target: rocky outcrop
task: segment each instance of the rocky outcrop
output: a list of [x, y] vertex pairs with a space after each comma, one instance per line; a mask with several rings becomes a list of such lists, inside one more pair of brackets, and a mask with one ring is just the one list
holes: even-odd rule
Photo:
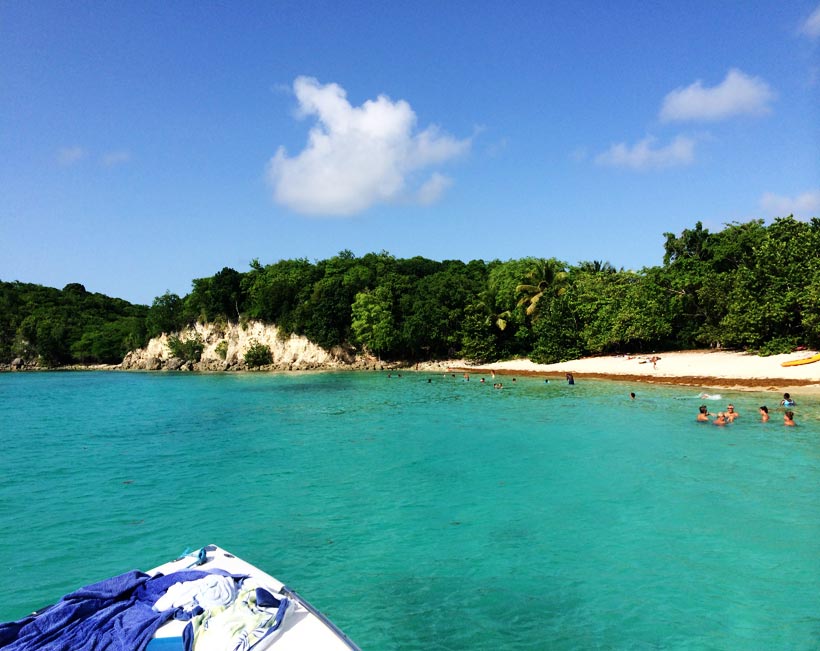
[[284, 336], [277, 327], [257, 322], [250, 322], [243, 326], [237, 325], [199, 324], [174, 335], [183, 341], [198, 337], [202, 341], [203, 349], [201, 359], [195, 363], [172, 356], [168, 343], [169, 336], [165, 334], [150, 340], [146, 347], [128, 353], [121, 364], [122, 369], [159, 370], [181, 370], [212, 371], [249, 370], [244, 360], [245, 354], [251, 346], [257, 343], [268, 347], [271, 352], [272, 363], [259, 368], [263, 370], [295, 370], [349, 368], [377, 368], [378, 362], [373, 358], [355, 355], [352, 351], [337, 347], [329, 351], [318, 346], [304, 337], [294, 335]]

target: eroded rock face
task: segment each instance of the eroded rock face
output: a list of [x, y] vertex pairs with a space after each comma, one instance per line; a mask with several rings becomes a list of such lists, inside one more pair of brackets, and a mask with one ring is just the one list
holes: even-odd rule
[[166, 361], [164, 365], [165, 370], [178, 370], [182, 368], [186, 364], [186, 360], [176, 357], [172, 357]]
[[283, 336], [277, 327], [256, 322], [249, 322], [243, 327], [239, 325], [228, 325], [198, 324], [175, 335], [184, 341], [198, 336], [204, 344], [201, 359], [197, 362], [189, 362], [172, 356], [168, 346], [168, 335], [164, 334], [151, 340], [145, 348], [129, 352], [123, 360], [121, 368], [125, 370], [182, 370], [217, 371], [248, 370], [244, 357], [249, 348], [256, 343], [267, 346], [271, 352], [273, 362], [259, 369], [264, 370], [297, 370], [366, 367], [372, 362], [364, 362], [351, 351], [339, 346], [328, 351], [311, 342], [307, 338], [295, 335]]

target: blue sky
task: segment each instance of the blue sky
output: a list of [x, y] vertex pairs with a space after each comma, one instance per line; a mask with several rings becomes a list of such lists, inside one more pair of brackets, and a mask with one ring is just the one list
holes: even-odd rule
[[6, 0], [0, 11], [0, 278], [62, 287], [76, 281], [88, 289], [146, 304], [167, 290], [185, 295], [193, 278], [212, 275], [227, 265], [243, 272], [254, 257], [264, 264], [287, 258], [325, 259], [346, 248], [358, 255], [386, 250], [398, 257], [501, 260], [528, 256], [557, 257], [571, 263], [596, 259], [633, 270], [662, 263], [664, 232], [679, 232], [700, 220], [713, 231], [730, 222], [792, 214], [803, 219], [820, 215], [820, 4], [815, 0], [736, 2], [312, 2], [29, 2]]

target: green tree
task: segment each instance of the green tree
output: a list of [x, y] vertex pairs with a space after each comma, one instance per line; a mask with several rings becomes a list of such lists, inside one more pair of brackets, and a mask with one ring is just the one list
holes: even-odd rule
[[477, 363], [489, 363], [499, 360], [499, 348], [497, 340], [497, 328], [483, 303], [474, 303], [467, 306], [464, 311], [460, 355], [470, 361]]
[[521, 296], [517, 305], [526, 307], [526, 314], [536, 320], [538, 316], [539, 302], [545, 297], [559, 297], [565, 292], [569, 281], [569, 276], [564, 263], [553, 258], [537, 260], [527, 273], [525, 279], [527, 279], [516, 287], [516, 292]]
[[195, 279], [193, 283], [193, 289], [185, 301], [185, 317], [188, 322], [199, 321], [204, 323], [215, 321], [219, 316], [229, 321], [238, 322], [244, 307], [245, 297], [243, 290], [242, 274], [231, 268], [226, 267], [212, 277]]
[[541, 317], [533, 325], [534, 345], [530, 358], [537, 363], [555, 363], [580, 357], [582, 353], [581, 341], [578, 335], [578, 329], [567, 297], [563, 294], [552, 299], [550, 309], [542, 313]]
[[379, 355], [392, 349], [396, 345], [397, 333], [393, 317], [392, 296], [387, 286], [380, 286], [374, 290], [360, 292], [356, 295], [352, 308], [352, 331], [355, 341], [361, 345], [367, 350]]
[[731, 292], [727, 297], [727, 312], [720, 325], [724, 340], [730, 346], [760, 348], [769, 342], [778, 341], [783, 343], [768, 349], [789, 348], [804, 337], [803, 309], [805, 304], [806, 290], [810, 288], [816, 273], [820, 270], [820, 259], [817, 255], [820, 245], [820, 219], [808, 223], [800, 222], [791, 217], [777, 219], [767, 227], [754, 248], [753, 254], [734, 274]]
[[183, 300], [176, 294], [166, 291], [163, 295], [156, 297], [148, 311], [146, 318], [146, 329], [149, 338], [156, 337], [164, 333], [168, 334], [179, 331], [185, 326], [184, 307]]

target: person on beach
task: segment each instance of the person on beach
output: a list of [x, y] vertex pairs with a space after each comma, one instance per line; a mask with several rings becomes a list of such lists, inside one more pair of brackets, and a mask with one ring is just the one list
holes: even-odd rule
[[761, 421], [764, 422], [768, 422], [769, 418], [769, 416], [768, 407], [764, 405], [759, 408], [759, 409], [761, 416]]
[[575, 384], [574, 377], [572, 373], [566, 373], [566, 378], [567, 382], [570, 386]]
[[730, 403], [727, 407], [727, 411], [725, 415], [728, 421], [729, 422], [733, 422], [735, 418], [737, 418], [739, 414], [735, 410], [734, 406]]
[[709, 422], [709, 416], [712, 415], [708, 413], [707, 405], [701, 405], [699, 408], [699, 412], [697, 416], [696, 420], [700, 422]]
[[796, 402], [793, 400], [788, 392], [783, 394], [783, 398], [780, 402], [780, 406], [789, 407], [796, 406]]
[[794, 421], [794, 411], [789, 410], [784, 413], [784, 426], [795, 426], [796, 424]]

